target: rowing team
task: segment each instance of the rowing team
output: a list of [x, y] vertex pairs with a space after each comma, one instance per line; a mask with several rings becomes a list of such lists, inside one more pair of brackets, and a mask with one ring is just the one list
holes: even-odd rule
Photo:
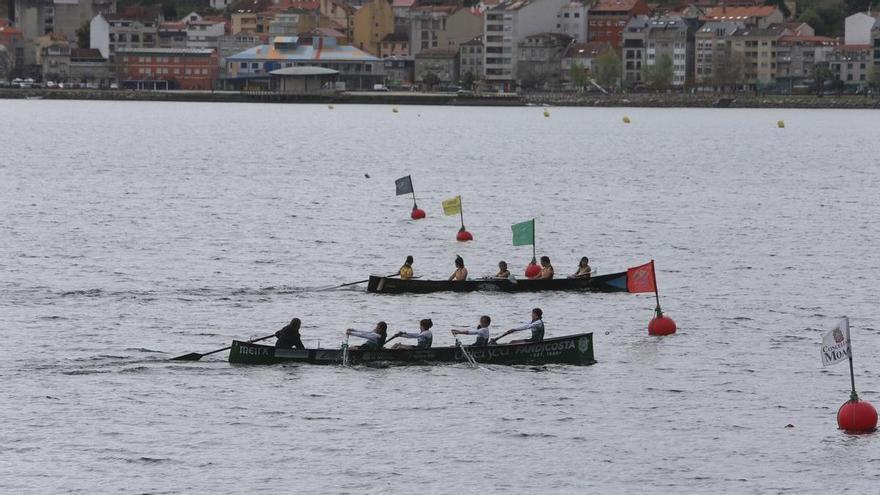
[[[542, 256], [540, 259], [541, 270], [535, 276], [529, 277], [530, 279], [547, 280], [554, 278], [554, 269], [548, 256]], [[468, 277], [468, 271], [463, 260], [460, 256], [456, 256], [454, 263], [456, 268], [448, 280], [453, 281], [465, 281]], [[579, 278], [588, 279], [591, 275], [591, 269], [588, 257], [582, 257], [579, 263], [577, 271], [567, 278]], [[408, 256], [396, 275], [399, 275], [401, 279], [406, 280], [412, 279], [414, 276], [413, 264], [414, 260], [413, 256]], [[500, 279], [512, 279], [513, 277], [505, 261], [500, 261], [498, 265], [499, 271], [493, 276], [487, 278]]]
[[[429, 319], [421, 319], [420, 324], [420, 330], [416, 332], [399, 332], [388, 338], [387, 329], [387, 324], [383, 321], [378, 322], [373, 330], [362, 331], [351, 329], [346, 330], [346, 335], [358, 337], [365, 339], [364, 343], [351, 349], [375, 350], [382, 349], [387, 341], [398, 337], [416, 340], [416, 345], [395, 344], [391, 349], [426, 349], [432, 346], [433, 337], [432, 332], [433, 322]], [[512, 333], [523, 331], [530, 331], [531, 335], [526, 339], [511, 341], [512, 344], [543, 341], [544, 333], [543, 311], [539, 308], [534, 308], [531, 313], [531, 322], [508, 330], [492, 339], [490, 335], [491, 318], [485, 315], [480, 317], [479, 323], [474, 330], [451, 330], [453, 335], [475, 335], [476, 339], [470, 346], [484, 346], [497, 343], [498, 340]], [[295, 348], [300, 349], [305, 349], [299, 332], [301, 325], [300, 319], [294, 318], [290, 323], [275, 334], [277, 339], [275, 347], [287, 349]]]

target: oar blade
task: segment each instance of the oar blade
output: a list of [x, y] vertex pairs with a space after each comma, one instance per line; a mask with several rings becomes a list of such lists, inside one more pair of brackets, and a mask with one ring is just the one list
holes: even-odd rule
[[196, 361], [200, 360], [203, 354], [193, 352], [188, 354], [172, 358], [171, 360], [184, 361]]

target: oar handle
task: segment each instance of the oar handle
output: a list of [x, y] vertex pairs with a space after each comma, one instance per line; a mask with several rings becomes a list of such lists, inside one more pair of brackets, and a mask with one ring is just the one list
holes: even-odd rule
[[[215, 350], [205, 353], [191, 353], [173, 358], [170, 360], [194, 361], [199, 361], [202, 357], [220, 352], [231, 349], [232, 345]], [[265, 336], [247, 341], [247, 343], [252, 343], [264, 340], [275, 336], [275, 334]]]
[[[247, 343], [253, 343], [268, 339], [275, 336], [274, 332], [273, 334], [272, 334], [247, 341]], [[202, 357], [220, 352], [222, 351], [231, 349], [232, 345], [206, 353], [202, 353]]]
[[393, 340], [399, 336], [397, 335], [395, 335], [390, 338], [386, 340], [386, 341], [383, 345], [383, 347], [388, 344], [391, 340]]
[[[336, 289], [354, 285], [365, 283], [369, 282], [369, 278], [364, 280], [357, 281], [355, 282], [347, 283], [323, 289], [319, 289], [319, 291], [335, 290]], [[395, 273], [384, 277], [384, 278], [388, 278], [393, 277], [399, 275], [399, 273]]]

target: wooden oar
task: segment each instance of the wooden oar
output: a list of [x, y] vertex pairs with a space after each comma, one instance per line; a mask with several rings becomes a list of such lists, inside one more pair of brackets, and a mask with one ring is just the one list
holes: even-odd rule
[[[170, 360], [193, 361], [199, 361], [202, 357], [220, 352], [226, 350], [231, 349], [232, 346], [228, 346], [223, 348], [212, 351], [205, 353], [195, 353], [195, 352], [176, 357]], [[252, 343], [261, 341], [275, 336], [274, 332], [273, 334], [262, 337], [248, 341], [248, 343]]]
[[[317, 291], [323, 291], [332, 290], [344, 287], [361, 284], [364, 283], [369, 282], [369, 278], [364, 280], [358, 281], [325, 288], [317, 289]], [[389, 275], [383, 278], [388, 278], [398, 276], [400, 273], [395, 273]]]

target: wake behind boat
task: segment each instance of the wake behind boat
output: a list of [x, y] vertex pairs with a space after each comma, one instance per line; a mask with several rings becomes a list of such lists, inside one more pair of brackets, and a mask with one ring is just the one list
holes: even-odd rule
[[[505, 365], [531, 365], [554, 364], [589, 365], [596, 363], [593, 351], [592, 332], [548, 339], [538, 342], [531, 342], [467, 347], [468, 353], [477, 363]], [[292, 362], [327, 365], [339, 365], [343, 363], [344, 353], [343, 349], [281, 349], [269, 346], [233, 340], [229, 356], [229, 363], [246, 364], [271, 364], [283, 362]], [[468, 359], [458, 346], [421, 349], [390, 349], [370, 350], [348, 349], [348, 360], [350, 364], [381, 362], [405, 364], [454, 363], [467, 363]]]
[[545, 280], [535, 279], [514, 280], [489, 278], [485, 279], [454, 281], [444, 280], [403, 279], [377, 276], [370, 276], [367, 288], [367, 292], [393, 294], [406, 293], [461, 292], [485, 291], [512, 292], [565, 291], [617, 292], [628, 292], [627, 271], [609, 274], [594, 276], [590, 278], [565, 278]]

